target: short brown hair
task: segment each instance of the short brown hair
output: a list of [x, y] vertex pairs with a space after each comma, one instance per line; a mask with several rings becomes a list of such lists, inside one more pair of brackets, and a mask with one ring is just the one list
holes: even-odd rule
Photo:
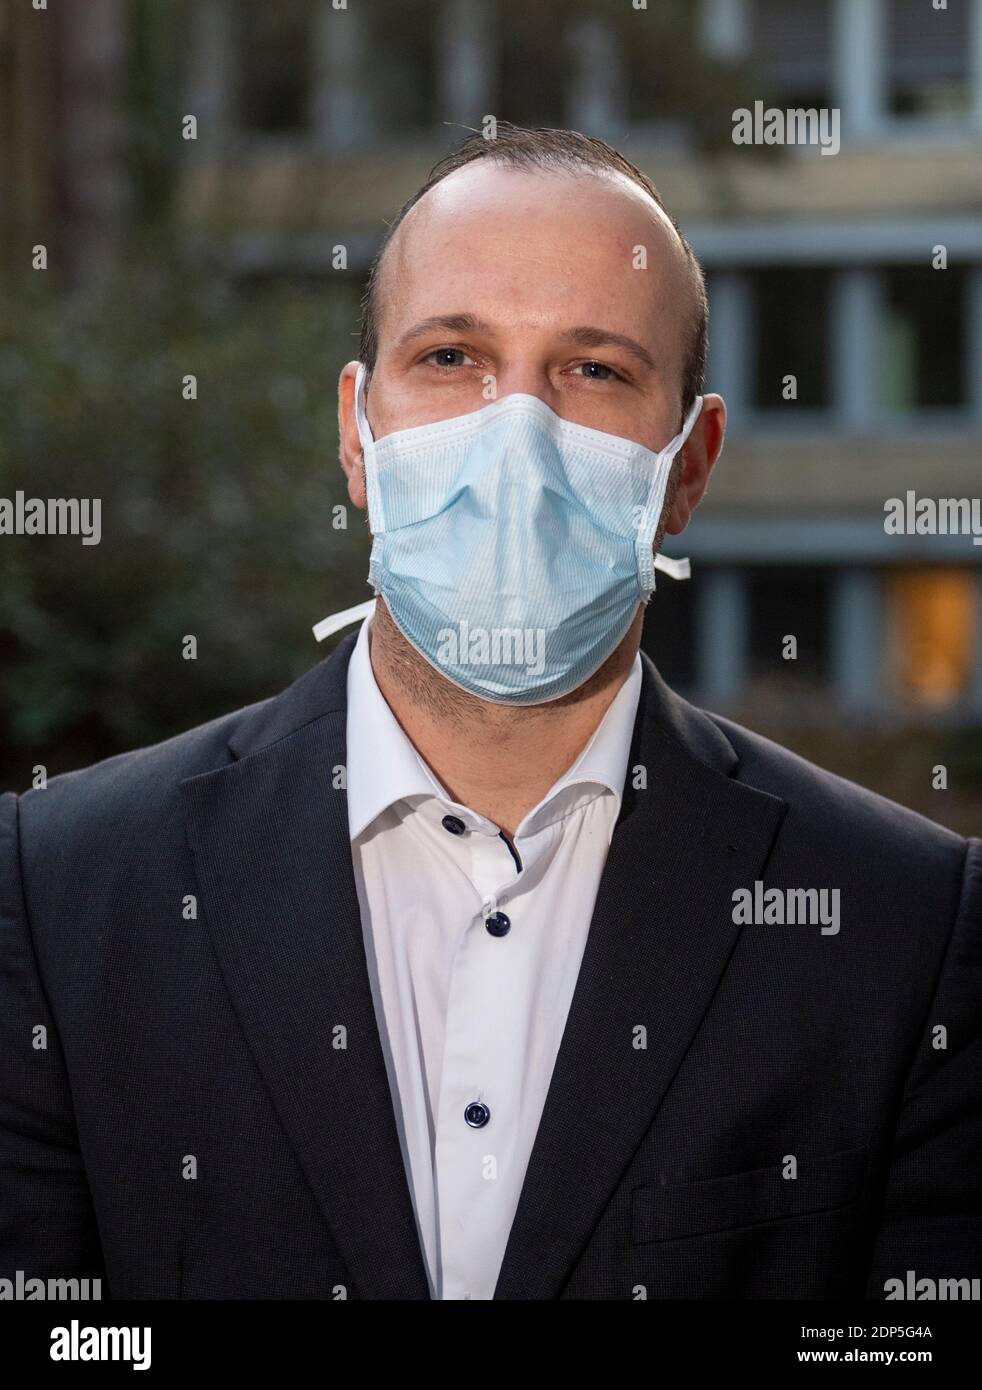
[[454, 171], [483, 157], [505, 166], [577, 172], [588, 171], [614, 171], [631, 179], [649, 194], [678, 234], [691, 275], [696, 303], [682, 374], [682, 412], [684, 417], [698, 394], [704, 390], [708, 337], [708, 308], [703, 271], [692, 249], [663, 202], [653, 182], [605, 141], [570, 130], [543, 128], [525, 128], [499, 120], [493, 140], [476, 131], [465, 138], [459, 146], [434, 165], [424, 185], [404, 204], [388, 227], [370, 267], [363, 300], [359, 357], [369, 376], [375, 367], [378, 349], [378, 319], [377, 288], [383, 255], [405, 216], [428, 191]]

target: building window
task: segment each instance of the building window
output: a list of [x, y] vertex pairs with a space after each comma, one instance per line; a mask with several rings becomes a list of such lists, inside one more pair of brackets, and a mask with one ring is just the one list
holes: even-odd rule
[[294, 134], [308, 127], [311, 91], [312, 9], [304, 0], [244, 0], [236, 8], [241, 64], [240, 110], [242, 127], [247, 131], [267, 134]]
[[701, 53], [696, 37], [697, 6], [693, 5], [649, 6], [649, 16], [632, 12], [629, 4], [621, 10], [616, 29], [626, 97], [626, 115], [630, 124], [643, 128], [657, 122], [669, 121], [690, 124], [697, 113], [693, 108], [708, 99], [707, 84], [714, 80], [704, 72], [705, 55]]
[[927, 0], [890, 0], [887, 11], [887, 37], [886, 52], [888, 108], [893, 115], [941, 118], [966, 115], [970, 107], [970, 60], [971, 48], [969, 0], [953, 0], [943, 9], [937, 8]]
[[941, 710], [955, 705], [968, 694], [975, 657], [974, 645], [976, 628], [974, 572], [966, 568], [925, 568], [891, 573], [887, 586], [887, 662], [892, 695], [903, 703], [921, 708]]
[[966, 400], [965, 352], [967, 287], [964, 268], [956, 267], [937, 271], [928, 266], [887, 268], [883, 273], [883, 316], [879, 357], [880, 401], [885, 408], [899, 411], [962, 406]]
[[832, 0], [752, 0], [750, 11], [752, 57], [772, 86], [775, 95], [789, 107], [821, 107], [830, 105], [830, 89], [832, 30]]
[[[439, 109], [439, 86], [437, 69], [437, 27], [441, 10], [435, 0], [385, 0], [385, 4], [366, 6], [366, 55], [370, 55], [370, 72], [365, 75], [372, 90], [371, 103], [378, 127], [389, 135], [436, 130], [443, 114]], [[465, 131], [455, 132], [460, 139]]]
[[795, 405], [822, 409], [830, 404], [829, 364], [830, 274], [827, 270], [809, 267], [781, 267], [751, 271], [754, 324], [755, 360], [752, 380], [753, 404], [759, 409], [790, 406], [792, 400], [785, 395], [787, 377], [794, 376]]
[[[830, 572], [825, 568], [801, 565], [753, 568], [749, 572], [749, 634], [748, 673], [752, 679], [779, 679], [782, 683], [800, 688], [824, 689], [830, 680]], [[784, 650], [792, 651], [788, 638], [795, 638], [796, 657], [787, 658]]]
[[570, 56], [563, 41], [565, 7], [556, 5], [555, 0], [531, 4], [526, 0], [501, 0], [498, 17], [500, 115], [518, 124], [532, 126], [557, 124], [556, 113], [564, 110]]

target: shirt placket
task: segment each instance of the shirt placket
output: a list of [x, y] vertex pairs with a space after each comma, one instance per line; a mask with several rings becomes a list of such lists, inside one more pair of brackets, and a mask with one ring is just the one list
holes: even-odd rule
[[499, 909], [522, 876], [507, 842], [493, 829], [471, 829], [461, 846], [477, 901], [458, 944], [450, 976], [438, 1111], [435, 1126], [435, 1185], [442, 1299], [490, 1298], [493, 1290], [484, 1286], [498, 1229], [496, 1178], [502, 1148], [506, 1148], [515, 1113], [508, 1105], [511, 1079], [503, 1074], [494, 1044], [496, 1031], [501, 1025], [502, 990], [508, 987], [508, 919]]

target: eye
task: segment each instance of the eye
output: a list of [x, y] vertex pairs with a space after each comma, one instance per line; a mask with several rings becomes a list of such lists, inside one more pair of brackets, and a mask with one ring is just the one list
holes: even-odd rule
[[617, 380], [626, 380], [623, 376], [608, 365], [598, 361], [592, 360], [575, 365], [574, 372], [584, 368], [584, 379], [600, 381]]
[[[428, 362], [439, 370], [452, 370], [465, 364], [476, 365], [461, 348], [449, 347], [439, 347], [426, 354], [422, 360]], [[446, 360], [449, 359], [466, 359], [466, 363], [460, 360]]]

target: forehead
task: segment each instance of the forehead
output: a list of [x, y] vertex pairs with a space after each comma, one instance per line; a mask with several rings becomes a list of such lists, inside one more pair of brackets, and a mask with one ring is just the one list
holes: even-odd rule
[[577, 322], [596, 323], [652, 341], [675, 331], [691, 297], [689, 270], [679, 237], [666, 215], [642, 188], [622, 174], [518, 169], [487, 159], [464, 166], [437, 184], [411, 209], [396, 232], [383, 259], [377, 292], [380, 339], [421, 317], [448, 311], [470, 311], [494, 323], [561, 324], [573, 313]]

